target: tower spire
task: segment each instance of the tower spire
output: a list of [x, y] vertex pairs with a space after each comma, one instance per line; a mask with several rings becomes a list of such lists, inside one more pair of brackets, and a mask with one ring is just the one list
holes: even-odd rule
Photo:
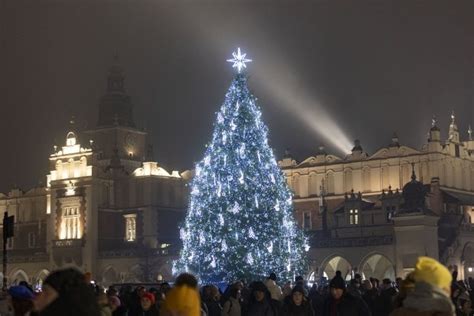
[[455, 116], [454, 109], [451, 114], [451, 122], [449, 128], [449, 136], [448, 140], [453, 142], [458, 143], [459, 141], [459, 135], [458, 128], [455, 121]]
[[126, 95], [124, 84], [124, 74], [122, 66], [120, 64], [118, 55], [114, 54], [112, 66], [110, 66], [107, 78], [107, 87], [105, 95], [101, 99], [99, 107], [99, 119], [98, 126], [115, 126], [117, 125], [122, 126], [135, 127], [135, 124], [133, 120], [133, 106], [131, 103], [130, 96]]
[[110, 93], [125, 93], [124, 84], [124, 79], [123, 70], [119, 62], [119, 57], [117, 53], [115, 53], [113, 59], [113, 63], [111, 67], [109, 68], [109, 72], [107, 82], [107, 92]]
[[432, 118], [431, 129], [432, 130], [439, 130], [438, 126], [437, 125], [437, 119], [436, 115], [433, 114]]

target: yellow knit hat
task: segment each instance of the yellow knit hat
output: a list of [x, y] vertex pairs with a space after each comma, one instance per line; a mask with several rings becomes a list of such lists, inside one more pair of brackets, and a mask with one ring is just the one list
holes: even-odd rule
[[172, 288], [168, 294], [167, 294], [161, 310], [161, 315], [178, 315], [176, 314], [187, 316], [201, 316], [200, 303], [200, 298], [197, 289], [193, 288], [184, 285]]
[[436, 260], [430, 257], [420, 256], [417, 262], [413, 273], [413, 277], [416, 282], [425, 282], [438, 287], [442, 289], [450, 288], [452, 280], [452, 276], [448, 269], [443, 265]]

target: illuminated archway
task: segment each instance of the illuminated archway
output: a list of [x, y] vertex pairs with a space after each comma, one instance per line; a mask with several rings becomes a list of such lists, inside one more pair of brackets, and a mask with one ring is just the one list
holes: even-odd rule
[[43, 269], [36, 274], [36, 278], [35, 278], [33, 286], [34, 286], [35, 290], [41, 290], [43, 285], [44, 281], [50, 273], [47, 269]]
[[341, 271], [342, 277], [346, 279], [346, 280], [351, 278], [352, 274], [352, 267], [348, 260], [347, 260], [341, 256], [337, 255], [336, 255], [326, 262], [326, 264], [322, 267], [323, 269], [322, 276], [323, 276], [330, 280], [331, 279], [336, 275], [336, 271]]
[[10, 280], [11, 280], [11, 284], [16, 285], [17, 285], [22, 281], [29, 283], [29, 278], [25, 271], [19, 269], [12, 273]]
[[470, 277], [474, 277], [474, 243], [468, 242], [470, 243], [466, 243], [463, 249], [462, 257], [462, 261], [464, 265], [464, 273], [465, 279], [469, 278]]
[[360, 264], [361, 269], [361, 273], [367, 278], [371, 277], [376, 278], [380, 280], [387, 278], [391, 280], [395, 280], [395, 271], [394, 267], [392, 263], [386, 256], [376, 253], [369, 255], [363, 259], [361, 265]]
[[104, 271], [102, 274], [102, 283], [106, 286], [110, 285], [119, 281], [119, 275], [115, 269], [111, 266], [108, 266]]

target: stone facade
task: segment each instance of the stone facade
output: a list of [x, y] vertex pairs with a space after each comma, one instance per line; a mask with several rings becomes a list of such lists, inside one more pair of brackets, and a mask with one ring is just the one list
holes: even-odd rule
[[[193, 174], [189, 171], [169, 173], [153, 160], [153, 151], [146, 132], [137, 128], [133, 119], [133, 108], [130, 97], [125, 92], [122, 70], [117, 64], [110, 68], [106, 94], [100, 99], [98, 123], [92, 130], [78, 131], [72, 123], [63, 143], [50, 154], [46, 186], [24, 191], [15, 188], [7, 194], [0, 194], [0, 212], [15, 216], [15, 237], [9, 240], [8, 282], [14, 283], [24, 280], [39, 285], [51, 270], [71, 265], [91, 273], [96, 280], [106, 285], [119, 282], [153, 281], [171, 278], [171, 262], [179, 250], [178, 223], [184, 218], [188, 195], [186, 184]], [[313, 157], [297, 163], [288, 153], [279, 163], [294, 194], [295, 216], [298, 222], [309, 234], [311, 266], [308, 278], [332, 277], [338, 269], [348, 276], [357, 273], [379, 278], [401, 276], [412, 270], [418, 255], [427, 255], [437, 258], [459, 272], [460, 277], [472, 276], [474, 267], [474, 142], [469, 129], [467, 141], [461, 141], [453, 113], [446, 142], [441, 140], [441, 133], [434, 119], [426, 145], [420, 150], [401, 145], [395, 134], [388, 146], [371, 155], [364, 152], [360, 142], [356, 142], [351, 154], [343, 158], [328, 154], [320, 147]]]
[[358, 273], [379, 278], [401, 276], [411, 271], [418, 256], [427, 255], [439, 259], [453, 269], [457, 269], [461, 277], [473, 276], [474, 259], [471, 251], [474, 244], [474, 225], [472, 220], [474, 213], [474, 142], [471, 137], [472, 131], [468, 130], [468, 140], [461, 141], [453, 112], [446, 142], [441, 140], [440, 130], [434, 118], [427, 142], [420, 151], [400, 144], [395, 134], [390, 144], [371, 155], [364, 152], [360, 142], [356, 141], [352, 153], [343, 158], [327, 154], [323, 147], [319, 148], [316, 154], [298, 163], [287, 152], [284, 158], [279, 162], [294, 193], [295, 216], [300, 225], [308, 232], [312, 246], [310, 252], [312, 266], [309, 277], [316, 279], [322, 276], [332, 277], [337, 269], [348, 275]]
[[106, 284], [119, 282], [154, 281], [160, 278], [169, 279], [171, 275], [170, 262], [175, 256], [179, 247], [178, 224], [185, 215], [187, 195], [186, 183], [190, 173], [168, 172], [152, 159], [152, 149], [146, 132], [135, 127], [132, 115], [133, 109], [130, 98], [125, 92], [122, 72], [117, 64], [110, 69], [106, 94], [100, 99], [98, 124], [93, 130], [77, 131], [73, 121], [61, 147], [55, 146], [49, 158], [50, 171], [47, 177], [46, 187], [36, 188], [26, 192], [15, 189], [5, 195], [0, 195], [0, 212], [15, 216], [15, 236], [8, 242], [9, 258], [7, 276], [10, 284], [24, 280], [39, 285], [49, 272], [60, 267], [71, 266], [90, 272], [97, 281]]

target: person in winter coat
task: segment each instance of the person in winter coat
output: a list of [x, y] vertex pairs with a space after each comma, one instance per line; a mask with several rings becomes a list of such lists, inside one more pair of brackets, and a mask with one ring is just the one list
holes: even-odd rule
[[394, 309], [399, 308], [403, 306], [403, 302], [409, 294], [410, 293], [414, 291], [415, 286], [415, 282], [413, 277], [413, 273], [409, 273], [404, 280], [400, 281], [399, 282], [399, 292], [394, 302]]
[[221, 314], [221, 316], [241, 316], [241, 306], [240, 302], [241, 296], [241, 292], [239, 288], [234, 286], [230, 289], [228, 299], [224, 302]]
[[165, 316], [201, 316], [201, 304], [197, 284], [197, 280], [192, 274], [184, 273], [177, 277], [174, 286], [166, 295], [160, 311], [160, 315]]
[[203, 288], [203, 301], [206, 305], [208, 312], [208, 316], [220, 316], [222, 311], [222, 307], [220, 304], [220, 296], [221, 296], [218, 288], [214, 285], [208, 285]]
[[263, 282], [255, 282], [251, 284], [252, 291], [250, 299], [246, 312], [246, 316], [277, 316], [276, 308], [272, 304], [270, 294], [268, 290]]
[[44, 282], [42, 292], [36, 296], [33, 302], [35, 311], [39, 312], [39, 316], [55, 316], [59, 315], [74, 316], [100, 316], [99, 309], [93, 289], [86, 283], [84, 275], [76, 269], [70, 268], [69, 269], [59, 270], [52, 273], [48, 276]]
[[277, 285], [276, 280], [277, 282], [277, 277], [275, 273], [271, 273], [264, 283], [270, 293], [272, 299], [276, 301], [281, 301], [283, 297], [283, 294], [281, 288]]
[[324, 300], [325, 298], [322, 293], [322, 289], [323, 288], [319, 287], [315, 282], [310, 290], [308, 298], [310, 302], [314, 312], [315, 316], [321, 316], [324, 304]]
[[394, 308], [394, 303], [395, 299], [398, 294], [396, 288], [394, 288], [390, 279], [384, 279], [382, 282], [382, 289], [379, 296], [376, 300], [375, 309], [376, 310], [375, 314], [378, 316], [388, 316]]
[[158, 316], [159, 312], [155, 304], [155, 298], [154, 294], [147, 292], [141, 296], [141, 308], [138, 314], [140, 316]]
[[340, 271], [337, 271], [335, 277], [331, 281], [329, 286], [330, 288], [330, 295], [325, 301], [324, 305], [323, 316], [371, 316], [371, 312], [365, 303], [362, 299], [352, 295], [346, 291], [346, 286], [345, 282], [342, 277]]
[[462, 299], [458, 301], [459, 305], [459, 309], [456, 314], [458, 315], [456, 316], [471, 316], [472, 314], [472, 307], [470, 299]]
[[375, 307], [376, 301], [378, 297], [378, 290], [374, 288], [373, 289], [372, 283], [368, 280], [364, 280], [363, 283], [364, 289], [364, 293], [362, 296], [362, 298], [368, 307], [372, 314], [372, 315], [376, 315], [375, 311]]
[[292, 291], [291, 298], [290, 300], [286, 300], [281, 312], [281, 316], [314, 316], [314, 312], [310, 303], [307, 299], [304, 294], [304, 289], [300, 286], [296, 286]]
[[108, 297], [110, 307], [112, 312], [112, 316], [127, 316], [127, 312], [126, 308], [122, 303], [119, 297], [114, 295]]
[[395, 316], [455, 316], [455, 309], [450, 298], [450, 294], [452, 277], [448, 269], [433, 258], [425, 257], [419, 257], [413, 273], [413, 278], [415, 281], [415, 287], [413, 291], [409, 293], [403, 302], [403, 306], [394, 310], [390, 315]]
[[97, 295], [97, 300], [99, 307], [101, 316], [112, 316], [112, 312], [107, 295], [104, 293], [102, 292]]
[[285, 298], [290, 295], [291, 295], [292, 289], [292, 283], [291, 281], [287, 281], [284, 285], [282, 290], [283, 294], [283, 298]]
[[13, 286], [8, 289], [8, 293], [10, 296], [10, 304], [13, 311], [12, 315], [17, 316], [23, 316], [28, 315], [33, 308], [33, 301], [34, 295], [32, 291], [28, 287], [20, 285], [21, 286]]

